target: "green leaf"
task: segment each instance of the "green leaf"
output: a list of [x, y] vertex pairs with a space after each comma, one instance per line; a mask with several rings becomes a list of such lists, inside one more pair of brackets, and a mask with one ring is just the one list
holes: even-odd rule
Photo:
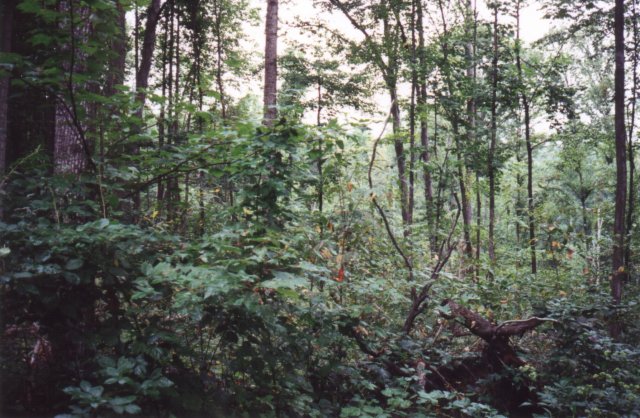
[[278, 271], [274, 273], [274, 279], [265, 281], [261, 285], [261, 287], [268, 288], [278, 289], [285, 288], [292, 289], [298, 287], [306, 287], [309, 283], [307, 279], [302, 277], [299, 277], [287, 272]]
[[109, 225], [110, 221], [108, 219], [104, 218], [97, 221], [97, 228], [102, 229]]
[[124, 411], [130, 414], [137, 414], [141, 412], [141, 408], [138, 405], [134, 404], [130, 404], [126, 406], [125, 405]]
[[136, 396], [134, 395], [129, 395], [131, 396], [121, 397], [116, 397], [109, 401], [109, 403], [113, 406], [117, 405], [121, 406], [125, 405], [130, 404], [136, 400]]
[[76, 270], [80, 268], [84, 263], [85, 262], [81, 259], [71, 259], [66, 263], [65, 268], [67, 270]]

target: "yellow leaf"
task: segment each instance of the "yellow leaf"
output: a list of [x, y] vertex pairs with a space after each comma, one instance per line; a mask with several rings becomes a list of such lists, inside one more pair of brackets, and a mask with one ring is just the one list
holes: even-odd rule
[[251, 210], [245, 207], [243, 207], [243, 211], [244, 215], [248, 216], [253, 214], [254, 212]]
[[155, 219], [159, 214], [159, 211], [155, 210], [154, 210], [151, 215], [151, 219]]
[[322, 256], [326, 259], [328, 259], [332, 258], [332, 255], [330, 250], [326, 248], [323, 248], [320, 252]]

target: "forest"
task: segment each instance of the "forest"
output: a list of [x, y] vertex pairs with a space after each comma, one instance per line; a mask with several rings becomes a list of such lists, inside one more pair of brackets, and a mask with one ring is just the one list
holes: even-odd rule
[[475, 417], [640, 417], [640, 193], [636, 99], [640, 94], [640, 1], [630, 0], [4, 0], [0, 1], [0, 415], [4, 417]]

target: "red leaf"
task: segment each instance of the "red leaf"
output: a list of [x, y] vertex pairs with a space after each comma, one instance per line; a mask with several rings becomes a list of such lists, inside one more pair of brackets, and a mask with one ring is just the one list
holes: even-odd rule
[[343, 282], [344, 280], [344, 267], [341, 266], [338, 272], [338, 275], [336, 279], [337, 282]]

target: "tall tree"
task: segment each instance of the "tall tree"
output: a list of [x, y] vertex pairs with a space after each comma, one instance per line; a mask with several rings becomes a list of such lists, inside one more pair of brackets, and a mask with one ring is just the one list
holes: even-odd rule
[[60, 17], [60, 29], [67, 37], [61, 49], [64, 55], [62, 66], [65, 72], [63, 92], [56, 102], [53, 158], [55, 173], [70, 173], [79, 174], [86, 170], [92, 162], [92, 148], [88, 135], [87, 115], [91, 109], [89, 103], [80, 97], [87, 87], [84, 83], [77, 81], [79, 75], [86, 71], [87, 55], [80, 47], [89, 41], [91, 30], [91, 12], [88, 6], [80, 4], [75, 0], [61, 1], [59, 7]]
[[[394, 145], [396, 164], [400, 189], [401, 213], [406, 236], [410, 233], [409, 225], [411, 220], [410, 210], [409, 183], [409, 177], [407, 173], [407, 161], [401, 129], [402, 124], [398, 91], [398, 86], [400, 74], [401, 56], [400, 52], [403, 47], [410, 44], [400, 20], [404, 5], [400, 2], [381, 2], [375, 5], [364, 5], [359, 2], [349, 2], [342, 0], [329, 0], [332, 6], [343, 14], [357, 31], [361, 33], [364, 39], [360, 45], [352, 44], [361, 57], [373, 64], [379, 71], [390, 99], [392, 130], [394, 138]], [[376, 31], [381, 28], [381, 32]]]
[[631, 238], [634, 228], [635, 206], [635, 200], [636, 196], [635, 191], [635, 159], [633, 135], [634, 135], [637, 103], [638, 87], [638, 67], [640, 50], [639, 49], [639, 43], [638, 12], [636, 6], [637, 0], [631, 1], [631, 38], [632, 38], [630, 51], [631, 55], [631, 92], [630, 103], [627, 115], [628, 123], [627, 134], [629, 169], [629, 182], [626, 225], [626, 235], [628, 239], [625, 246], [625, 268], [628, 274], [631, 264]]
[[489, 196], [489, 222], [488, 251], [490, 259], [492, 263], [496, 263], [494, 230], [495, 228], [495, 158], [497, 127], [497, 98], [498, 76], [498, 6], [497, 2], [492, 4], [493, 10], [493, 32], [492, 36], [493, 46], [491, 83], [491, 115], [490, 138], [490, 144], [488, 158]]
[[424, 20], [423, 2], [419, 0], [416, 3], [418, 42], [418, 84], [419, 92], [417, 100], [420, 123], [420, 143], [422, 148], [421, 159], [424, 165], [423, 172], [423, 179], [427, 222], [429, 226], [430, 249], [434, 254], [436, 250], [436, 234], [434, 230], [433, 219], [434, 210], [433, 191], [431, 171], [429, 167], [430, 159], [430, 148], [427, 119], [427, 60], [425, 47]]
[[264, 123], [267, 125], [272, 125], [277, 117], [277, 54], [278, 32], [278, 0], [268, 0], [267, 6], [266, 25], [265, 54], [264, 91]]
[[[459, 43], [457, 39], [451, 39], [455, 34], [448, 25], [448, 19], [445, 8], [445, 2], [438, 0], [442, 29], [440, 48], [442, 52], [442, 60], [440, 64], [440, 68], [447, 90], [447, 96], [442, 98], [443, 107], [451, 123], [455, 145], [456, 156], [458, 160], [457, 167], [457, 173], [462, 211], [464, 248], [462, 249], [468, 262], [473, 259], [473, 248], [471, 236], [473, 210], [471, 204], [468, 181], [468, 160], [464, 143], [461, 138], [461, 127], [467, 126], [467, 138], [473, 138], [473, 129], [474, 101], [470, 99], [464, 105], [459, 98], [458, 89], [465, 84], [469, 85], [471, 80], [468, 76], [473, 76], [471, 53], [467, 39], [463, 39], [465, 47], [464, 68], [466, 77], [458, 78], [456, 65], [459, 59], [453, 59], [456, 52], [455, 45]], [[469, 20], [473, 15], [469, 13], [469, 2], [464, 2], [464, 38], [470, 37], [470, 31], [468, 30]], [[467, 121], [463, 116], [462, 106], [466, 107]]]
[[[627, 165], [626, 148], [625, 115], [625, 72], [624, 68], [625, 62], [624, 37], [624, 0], [616, 0], [615, 4], [614, 19], [615, 53], [615, 82], [614, 86], [615, 116], [616, 179], [615, 210], [613, 236], [614, 240], [613, 244], [612, 263], [611, 291], [613, 299], [616, 304], [620, 303], [622, 296], [622, 282], [625, 275], [624, 265], [625, 217], [627, 178], [626, 163]], [[614, 329], [613, 334], [617, 333]]]
[[522, 49], [522, 42], [520, 36], [521, 24], [520, 13], [523, 1], [517, 0], [515, 13], [516, 15], [516, 46], [515, 50], [516, 56], [516, 64], [518, 75], [520, 91], [520, 95], [524, 116], [524, 132], [527, 160], [527, 206], [529, 241], [530, 253], [530, 265], [532, 274], [537, 274], [536, 243], [536, 236], [534, 210], [533, 191], [533, 147], [531, 137], [531, 117], [530, 98], [525, 89], [521, 55]]
[[[10, 82], [10, 78], [9, 74], [4, 74], [0, 73], [0, 177], [4, 174], [6, 167], [6, 155], [8, 135], [8, 106]], [[11, 50], [13, 26], [13, 15], [16, 1], [10, 0], [4, 2], [0, 11], [2, 14], [2, 29], [0, 33], [0, 53], [9, 53]], [[0, 203], [0, 216], [2, 206]]]
[[156, 32], [157, 24], [160, 18], [161, 12], [161, 0], [151, 0], [146, 12], [146, 20], [142, 48], [140, 55], [140, 60], [139, 67], [136, 74], [136, 99], [138, 103], [137, 116], [141, 118], [146, 98], [146, 90], [148, 86], [149, 77], [154, 53], [156, 44]]

